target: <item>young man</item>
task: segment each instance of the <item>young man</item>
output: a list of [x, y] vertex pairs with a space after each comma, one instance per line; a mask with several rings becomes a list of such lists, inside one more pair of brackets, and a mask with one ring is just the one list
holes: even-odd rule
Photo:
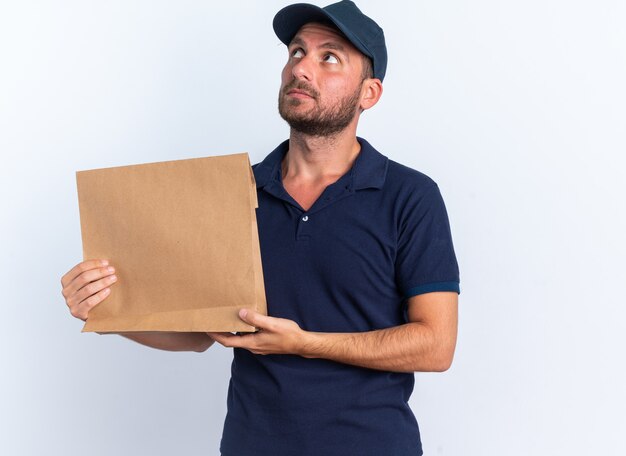
[[[125, 336], [142, 344], [166, 350], [206, 350], [214, 341], [235, 349], [221, 451], [224, 456], [269, 455], [376, 455], [413, 456], [422, 454], [418, 425], [407, 403], [413, 388], [415, 371], [444, 371], [451, 365], [456, 341], [459, 277], [445, 208], [436, 184], [426, 176], [387, 159], [355, 134], [360, 114], [380, 100], [387, 59], [383, 30], [348, 0], [323, 8], [299, 3], [282, 9], [274, 19], [274, 31], [288, 47], [289, 57], [282, 74], [278, 111], [291, 127], [290, 137], [254, 168], [259, 200], [257, 215], [269, 316], [243, 310], [239, 317], [260, 330], [243, 336], [226, 333], [138, 333]], [[73, 315], [86, 320], [89, 310], [105, 298], [116, 279], [112, 267], [98, 260], [82, 262], [63, 277], [63, 293]]]

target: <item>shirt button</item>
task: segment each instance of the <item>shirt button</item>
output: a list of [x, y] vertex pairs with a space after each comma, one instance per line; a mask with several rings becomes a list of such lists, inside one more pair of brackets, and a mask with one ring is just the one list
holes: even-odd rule
[[302, 217], [302, 221], [304, 222], [308, 221], [309, 217], [306, 215]]

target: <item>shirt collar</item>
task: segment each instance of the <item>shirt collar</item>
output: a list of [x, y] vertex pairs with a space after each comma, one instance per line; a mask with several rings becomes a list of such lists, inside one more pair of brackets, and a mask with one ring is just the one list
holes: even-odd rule
[[[381, 154], [375, 149], [363, 138], [356, 137], [361, 146], [360, 152], [352, 168], [349, 172], [352, 177], [351, 184], [353, 190], [359, 190], [369, 188], [374, 188], [379, 189], [383, 187], [387, 173], [388, 163], [388, 158]], [[280, 168], [283, 157], [287, 153], [290, 141], [286, 140], [273, 150], [264, 160], [253, 167], [255, 178], [257, 188], [263, 188], [270, 183], [280, 181]]]

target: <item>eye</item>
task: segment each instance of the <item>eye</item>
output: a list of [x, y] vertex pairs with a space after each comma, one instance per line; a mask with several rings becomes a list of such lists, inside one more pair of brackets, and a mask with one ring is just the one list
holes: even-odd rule
[[304, 54], [301, 48], [297, 48], [292, 51], [291, 52], [291, 57], [294, 58], [301, 58], [305, 55]]
[[323, 61], [327, 63], [335, 64], [339, 63], [339, 61], [337, 57], [335, 55], [331, 54], [327, 54], [323, 57]]

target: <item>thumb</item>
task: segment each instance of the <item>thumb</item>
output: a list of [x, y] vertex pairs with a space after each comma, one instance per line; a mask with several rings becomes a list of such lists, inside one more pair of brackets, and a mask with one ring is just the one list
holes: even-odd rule
[[255, 311], [247, 309], [241, 309], [239, 312], [239, 316], [241, 320], [257, 328], [265, 328], [267, 324], [268, 317], [261, 314]]

